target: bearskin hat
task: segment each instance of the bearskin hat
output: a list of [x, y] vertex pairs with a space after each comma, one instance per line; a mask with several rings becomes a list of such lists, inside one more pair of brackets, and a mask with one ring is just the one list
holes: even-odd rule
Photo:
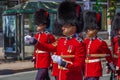
[[84, 22], [84, 30], [91, 29], [96, 29], [100, 30], [101, 28], [101, 14], [99, 13], [97, 13], [93, 11], [89, 11], [85, 13]]
[[118, 13], [120, 12], [116, 13], [116, 15], [115, 15], [113, 20], [112, 23], [112, 29], [115, 30], [119, 30], [120, 28], [120, 13]]
[[36, 11], [34, 15], [34, 21], [35, 25], [46, 24], [47, 27], [45, 28], [48, 28], [50, 24], [50, 22], [49, 13], [43, 9], [40, 9]]
[[80, 5], [76, 4], [77, 3], [66, 1], [64, 1], [59, 5], [58, 10], [57, 20], [58, 24], [62, 25], [62, 26], [66, 24], [70, 24], [77, 27], [77, 33], [81, 32], [83, 28], [83, 24], [82, 26], [83, 21], [81, 20], [83, 20], [82, 15], [81, 9]]

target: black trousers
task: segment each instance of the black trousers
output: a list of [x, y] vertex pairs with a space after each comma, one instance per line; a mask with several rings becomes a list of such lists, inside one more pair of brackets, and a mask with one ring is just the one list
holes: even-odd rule
[[99, 80], [99, 77], [88, 77], [86, 78], [84, 79], [86, 80]]
[[50, 80], [50, 78], [48, 72], [48, 68], [40, 68], [40, 70], [39, 68], [36, 76], [36, 80]]

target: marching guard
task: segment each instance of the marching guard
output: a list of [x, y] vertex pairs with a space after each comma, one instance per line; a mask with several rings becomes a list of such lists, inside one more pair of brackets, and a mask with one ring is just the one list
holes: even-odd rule
[[117, 12], [119, 13], [115, 13], [117, 14], [115, 15], [112, 23], [112, 27], [116, 35], [115, 37], [114, 35], [112, 42], [111, 42], [113, 45], [112, 44], [113, 50], [114, 63], [116, 67], [116, 69], [118, 71], [116, 71], [118, 75], [117, 80], [120, 80], [120, 12]]
[[44, 43], [49, 44], [55, 42], [55, 40], [54, 36], [47, 31], [46, 32], [46, 28], [48, 28], [50, 23], [49, 14], [48, 12], [43, 9], [40, 9], [36, 11], [34, 15], [34, 22], [36, 26], [37, 32], [34, 36], [35, 37], [31, 37], [25, 36], [25, 40], [28, 44], [29, 41], [29, 43], [34, 45], [35, 46], [33, 60], [32, 60], [34, 63], [35, 68], [38, 69], [37, 76], [36, 75], [36, 80], [50, 80], [49, 76], [48, 75], [48, 69], [50, 66], [51, 60], [51, 56], [49, 51], [45, 51], [47, 50], [39, 44], [42, 43]]
[[107, 45], [107, 43], [97, 36], [98, 31], [101, 29], [100, 25], [101, 17], [100, 13], [97, 13], [93, 11], [89, 11], [87, 12], [86, 12], [85, 16], [85, 20], [84, 25], [85, 23], [86, 38], [85, 37], [84, 42], [86, 46], [86, 49], [87, 53], [86, 51], [85, 67], [85, 80], [99, 80], [99, 76], [100, 77], [102, 76], [102, 72], [101, 59], [103, 57], [105, 57], [109, 65], [112, 69], [113, 70], [115, 71], [115, 68], [114, 67], [112, 58], [110, 50]]
[[58, 25], [61, 25], [63, 36], [64, 34], [64, 37], [59, 39], [58, 42], [56, 50], [56, 55], [52, 55], [52, 58], [53, 62], [57, 63], [58, 65], [59, 72], [58, 79], [59, 80], [82, 80], [83, 76], [82, 71], [84, 65], [85, 55], [85, 48], [82, 38], [78, 37], [78, 33], [80, 33], [82, 31], [83, 27], [84, 26], [80, 24], [82, 24], [81, 7], [77, 4], [73, 2], [63, 1], [65, 2], [63, 2], [59, 5], [58, 12], [58, 16], [57, 14], [58, 18], [57, 19]]
[[[55, 46], [53, 47], [57, 46], [58, 40], [63, 37], [64, 37], [62, 33], [61, 25], [57, 25], [59, 24], [55, 21], [53, 27], [52, 28], [52, 32], [55, 37], [55, 40], [57, 40], [53, 43], [51, 44]], [[53, 77], [54, 75], [55, 80], [58, 80], [59, 73], [58, 64], [52, 61], [52, 72], [51, 73]], [[56, 52], [53, 52], [54, 55], [56, 55]]]
[[61, 26], [63, 37], [60, 38], [57, 43], [57, 46], [45, 44], [40, 43], [43, 47], [47, 47], [49, 51], [50, 50], [52, 51], [56, 50], [56, 54], [51, 56], [53, 57], [52, 58], [53, 62], [58, 64], [58, 76], [57, 80], [83, 80], [83, 72], [82, 72], [83, 70], [85, 58], [85, 46], [83, 42], [82, 38], [79, 37], [78, 34], [79, 33], [83, 30], [82, 19], [82, 14], [81, 7], [77, 4], [73, 2], [66, 1], [62, 1], [64, 2], [60, 3], [58, 10], [57, 19], [57, 24]]

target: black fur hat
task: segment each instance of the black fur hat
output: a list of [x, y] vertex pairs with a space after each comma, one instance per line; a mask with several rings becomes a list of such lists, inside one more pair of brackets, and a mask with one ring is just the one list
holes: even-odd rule
[[115, 30], [119, 30], [120, 28], [120, 12], [117, 12], [119, 13], [115, 13], [117, 14], [115, 15], [113, 20], [112, 23], [112, 29]]
[[66, 24], [70, 24], [76, 26], [77, 28], [77, 33], [81, 32], [83, 28], [83, 24], [82, 26], [83, 22], [82, 19], [83, 21], [82, 12], [80, 5], [76, 4], [77, 3], [67, 1], [63, 1], [59, 6], [58, 11], [57, 20], [58, 24], [62, 25], [62, 26]]
[[84, 19], [84, 30], [91, 29], [96, 29], [100, 30], [101, 28], [101, 14], [99, 13], [97, 13], [93, 11], [90, 11], [86, 12]]
[[46, 24], [47, 27], [45, 28], [48, 28], [50, 24], [49, 13], [43, 9], [40, 9], [36, 11], [34, 15], [34, 21], [35, 25]]

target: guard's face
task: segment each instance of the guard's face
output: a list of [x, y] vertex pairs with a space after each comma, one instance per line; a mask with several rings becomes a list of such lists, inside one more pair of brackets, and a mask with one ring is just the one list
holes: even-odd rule
[[46, 27], [46, 25], [44, 24], [39, 24], [41, 25], [37, 25], [36, 28], [38, 32], [39, 32], [43, 31]]
[[62, 26], [63, 34], [63, 35], [68, 36], [72, 35], [76, 33], [76, 26], [73, 26], [69, 24], [64, 25]]
[[120, 35], [120, 29], [118, 29], [118, 35]]
[[98, 31], [97, 29], [88, 29], [86, 33], [86, 36], [90, 38], [91, 37], [97, 36], [95, 35], [99, 32]]

